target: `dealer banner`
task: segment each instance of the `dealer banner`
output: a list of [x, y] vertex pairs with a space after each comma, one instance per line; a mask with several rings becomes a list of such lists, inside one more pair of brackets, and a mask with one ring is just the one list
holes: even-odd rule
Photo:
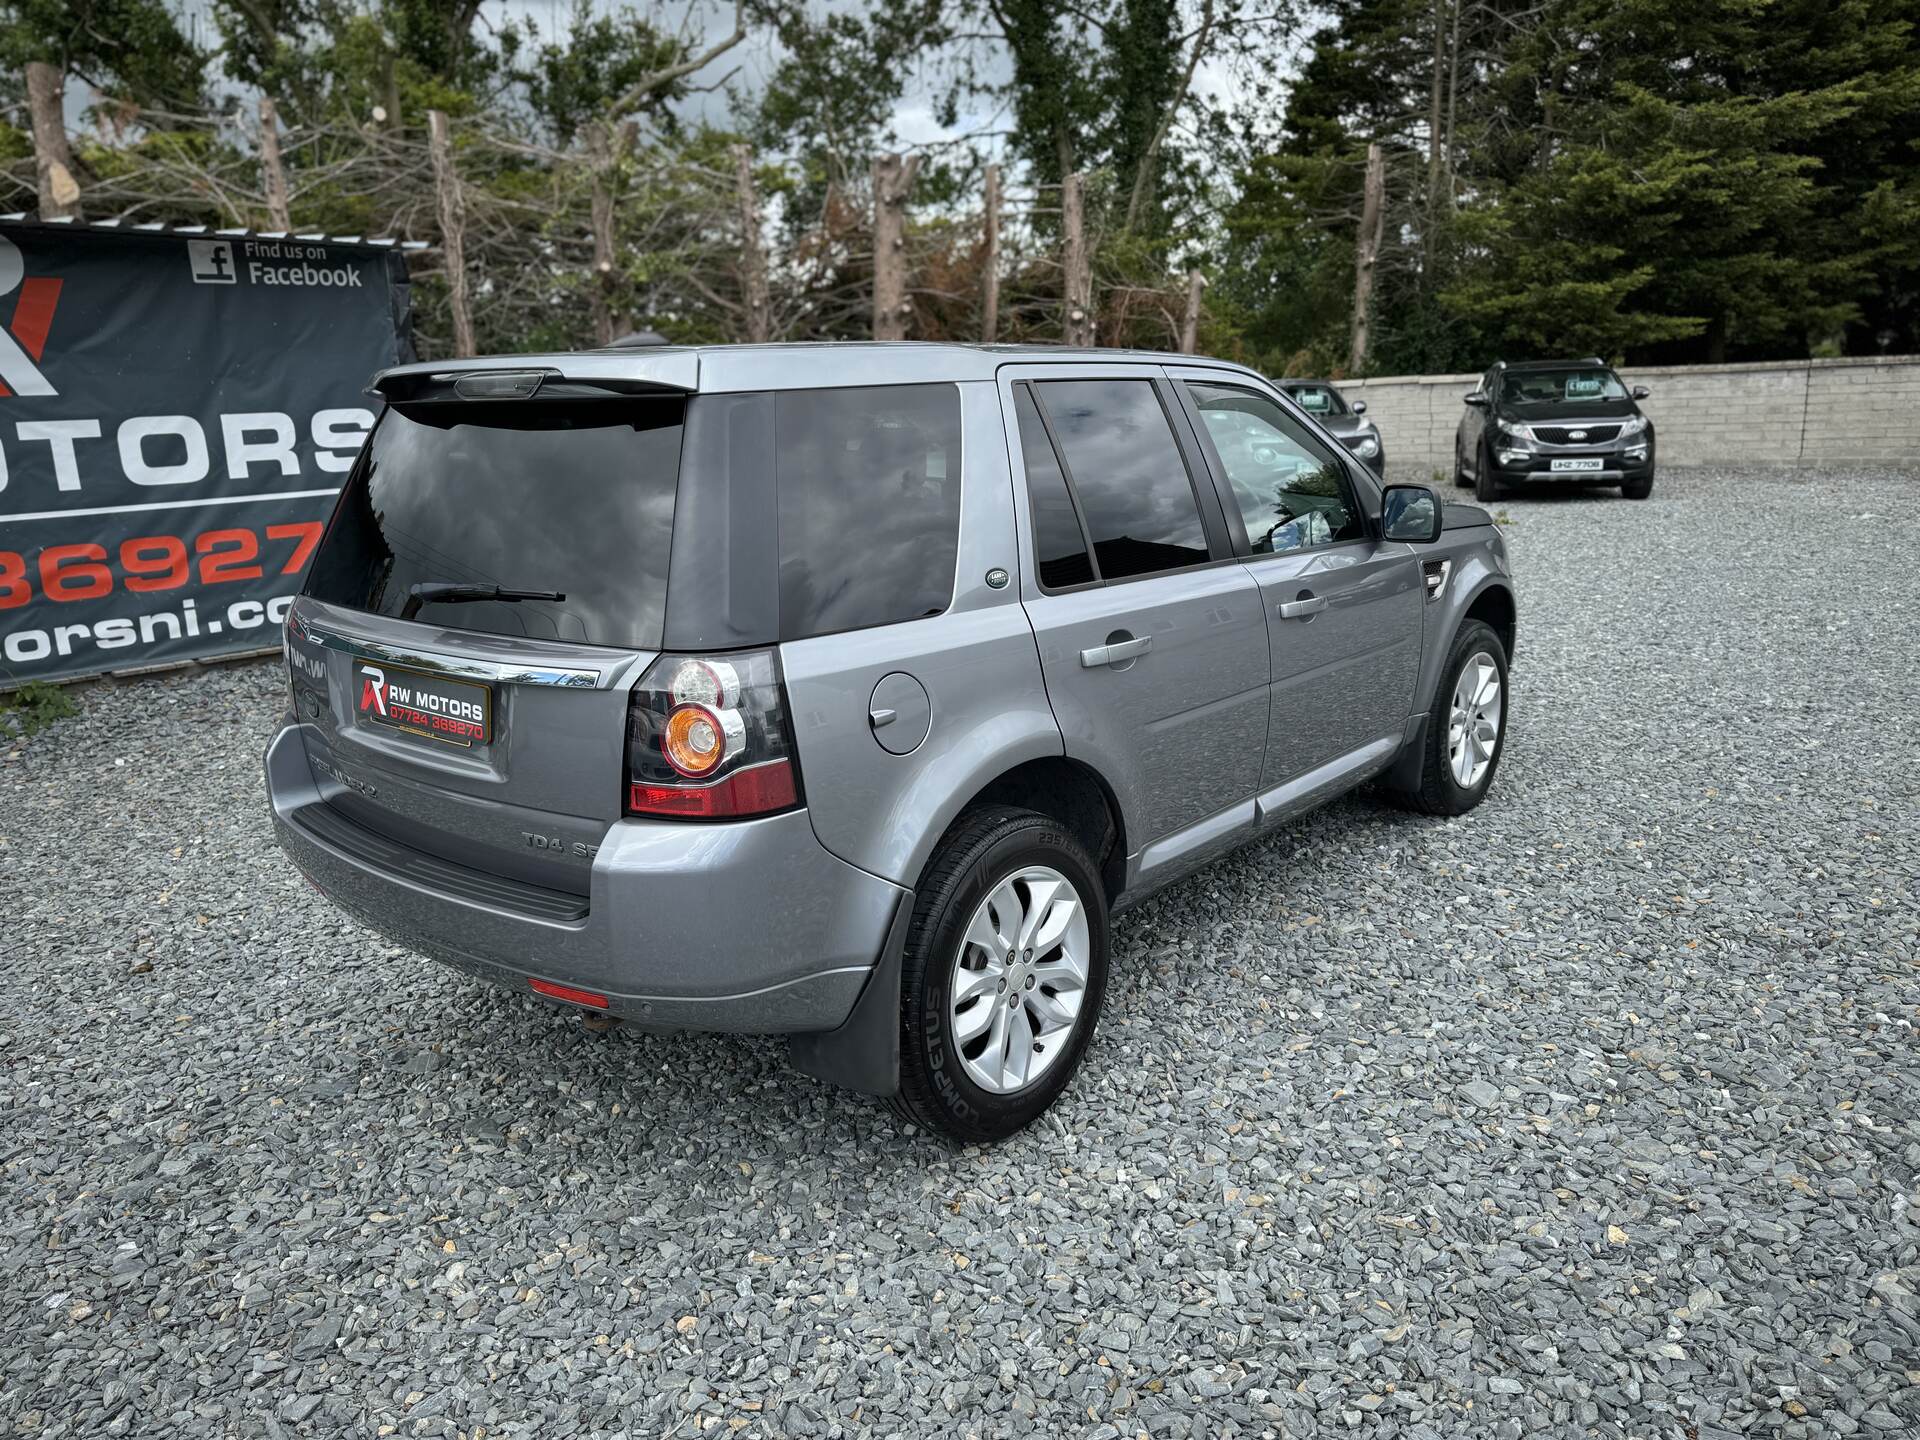
[[409, 294], [403, 260], [394, 248], [303, 239], [140, 232], [87, 226], [0, 222], [0, 688], [271, 647], [347, 472], [376, 415], [364, 387], [373, 370], [411, 358]]

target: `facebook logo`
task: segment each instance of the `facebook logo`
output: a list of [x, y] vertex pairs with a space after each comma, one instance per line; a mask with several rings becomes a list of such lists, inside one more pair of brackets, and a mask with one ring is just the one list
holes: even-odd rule
[[193, 280], [197, 283], [210, 284], [237, 284], [237, 272], [230, 243], [225, 241], [188, 241], [188, 248]]

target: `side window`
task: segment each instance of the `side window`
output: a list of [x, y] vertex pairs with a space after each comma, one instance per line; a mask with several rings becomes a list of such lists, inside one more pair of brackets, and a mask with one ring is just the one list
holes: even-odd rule
[[1279, 554], [1366, 537], [1366, 527], [1339, 461], [1276, 403], [1258, 392], [1191, 381], [1187, 387], [1208, 433], [1244, 519], [1250, 547], [1255, 554]]
[[1034, 548], [1040, 582], [1048, 590], [1060, 590], [1091, 582], [1096, 578], [1082, 527], [1066, 485], [1064, 473], [1027, 384], [1014, 386], [1015, 409], [1023, 454], [1034, 532]]
[[779, 391], [774, 423], [781, 636], [790, 640], [943, 614], [951, 601], [958, 548], [961, 420], [958, 389], [951, 384]]
[[1152, 382], [1144, 378], [1043, 381], [1035, 385], [1091, 536], [1100, 577], [1112, 580], [1204, 563], [1210, 559], [1208, 543], [1187, 468]]

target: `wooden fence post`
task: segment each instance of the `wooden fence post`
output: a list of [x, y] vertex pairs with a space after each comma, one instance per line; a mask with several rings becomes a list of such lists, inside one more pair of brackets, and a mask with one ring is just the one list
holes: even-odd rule
[[906, 338], [907, 322], [912, 307], [907, 295], [904, 230], [905, 208], [920, 162], [918, 154], [902, 158], [898, 153], [875, 157], [872, 168], [874, 199], [874, 289], [873, 338], [877, 340], [901, 340]]
[[1180, 352], [1189, 355], [1197, 353], [1198, 326], [1201, 314], [1202, 294], [1206, 281], [1199, 269], [1190, 269], [1188, 276], [1188, 290], [1181, 328], [1180, 341]]
[[259, 101], [260, 145], [266, 203], [272, 227], [283, 232], [291, 232], [290, 202], [278, 134], [277, 111], [272, 98], [263, 95]]
[[756, 187], [753, 175], [751, 150], [744, 143], [732, 147], [735, 169], [735, 188], [742, 234], [741, 256], [745, 338], [748, 343], [761, 344], [771, 340], [771, 306], [767, 266]]
[[1383, 236], [1384, 218], [1384, 156], [1378, 143], [1369, 143], [1364, 184], [1362, 214], [1356, 247], [1356, 266], [1348, 374], [1357, 377], [1363, 374], [1369, 355], [1370, 306], [1376, 260]]
[[1086, 245], [1081, 175], [1076, 172], [1067, 175], [1063, 180], [1064, 296], [1063, 338], [1065, 344], [1074, 347], [1092, 346], [1095, 338], [1091, 269]]
[[452, 322], [454, 355], [462, 357], [474, 355], [475, 345], [464, 258], [465, 204], [458, 177], [452, 163], [447, 117], [442, 111], [428, 111], [430, 148], [442, 238], [443, 263], [446, 271]]
[[26, 65], [28, 97], [36, 161], [39, 219], [80, 218], [80, 188], [73, 174], [71, 156], [64, 125], [64, 76], [58, 69], [44, 62], [34, 61]]
[[985, 192], [983, 284], [981, 334], [981, 343], [990, 344], [996, 341], [1000, 290], [999, 271], [1001, 184], [1001, 170], [999, 164], [989, 164], [985, 170]]

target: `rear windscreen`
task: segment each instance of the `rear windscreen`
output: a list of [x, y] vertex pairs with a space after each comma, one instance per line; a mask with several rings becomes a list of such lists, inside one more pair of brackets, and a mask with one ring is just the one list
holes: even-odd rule
[[378, 423], [313, 562], [305, 593], [328, 603], [454, 629], [603, 646], [655, 649], [660, 646], [685, 403], [679, 397], [580, 401], [445, 402], [389, 409]]

